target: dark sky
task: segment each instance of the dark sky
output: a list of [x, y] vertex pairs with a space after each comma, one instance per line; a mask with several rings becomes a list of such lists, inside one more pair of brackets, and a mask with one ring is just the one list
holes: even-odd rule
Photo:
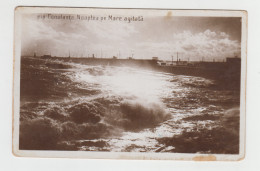
[[241, 18], [236, 17], [184, 17], [172, 16], [168, 17], [164, 16], [150, 16], [143, 15], [143, 21], [134, 21], [129, 23], [122, 21], [97, 21], [50, 19], [37, 19], [38, 14], [31, 14], [23, 17], [22, 28], [22, 55], [32, 55], [35, 51], [38, 55], [49, 54], [53, 56], [68, 56], [69, 52], [73, 56], [87, 56], [93, 54], [98, 57], [107, 57], [118, 56], [125, 59], [133, 54], [134, 58], [150, 58], [155, 56], [165, 60], [171, 60], [171, 56], [175, 57], [178, 51], [179, 57], [185, 60], [199, 60], [203, 58], [205, 60], [222, 60], [227, 57], [236, 55], [240, 57], [241, 37]]

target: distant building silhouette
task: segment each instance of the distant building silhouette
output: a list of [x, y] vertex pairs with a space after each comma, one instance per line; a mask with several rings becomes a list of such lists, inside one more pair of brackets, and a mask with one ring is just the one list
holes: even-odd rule
[[51, 58], [51, 55], [43, 55], [42, 58]]
[[152, 60], [156, 60], [157, 62], [158, 58], [159, 57], [152, 57]]

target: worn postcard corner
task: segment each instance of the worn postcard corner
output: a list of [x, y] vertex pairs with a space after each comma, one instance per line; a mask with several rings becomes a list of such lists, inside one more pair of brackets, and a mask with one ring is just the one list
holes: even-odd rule
[[15, 7], [15, 20], [13, 104], [13, 155], [23, 157], [55, 157], [109, 159], [147, 159], [170, 160], [215, 161], [238, 161], [243, 159], [245, 155], [245, 128], [246, 70], [247, 36], [247, 11], [209, 10], [116, 9], [94, 8], [27, 7], [26, 7]]

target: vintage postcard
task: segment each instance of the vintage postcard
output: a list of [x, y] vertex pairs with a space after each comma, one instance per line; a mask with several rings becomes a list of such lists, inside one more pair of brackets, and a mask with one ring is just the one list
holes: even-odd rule
[[13, 138], [13, 152], [15, 156], [32, 157], [55, 157], [78, 158], [111, 159], [148, 159], [171, 160], [242, 160], [245, 155], [245, 128], [246, 70], [247, 24], [247, 11], [204, 10], [128, 9], [83, 8], [33, 7], [17, 7], [15, 10], [14, 47]]

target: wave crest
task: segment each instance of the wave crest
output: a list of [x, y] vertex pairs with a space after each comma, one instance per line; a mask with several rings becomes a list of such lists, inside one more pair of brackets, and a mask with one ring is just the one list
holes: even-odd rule
[[115, 108], [110, 111], [110, 117], [107, 118], [109, 122], [128, 131], [139, 131], [142, 129], [148, 128], [152, 128], [161, 123], [164, 121], [169, 119], [171, 115], [167, 113], [162, 105], [155, 103], [149, 103], [133, 101], [124, 101], [119, 105], [113, 107]]

